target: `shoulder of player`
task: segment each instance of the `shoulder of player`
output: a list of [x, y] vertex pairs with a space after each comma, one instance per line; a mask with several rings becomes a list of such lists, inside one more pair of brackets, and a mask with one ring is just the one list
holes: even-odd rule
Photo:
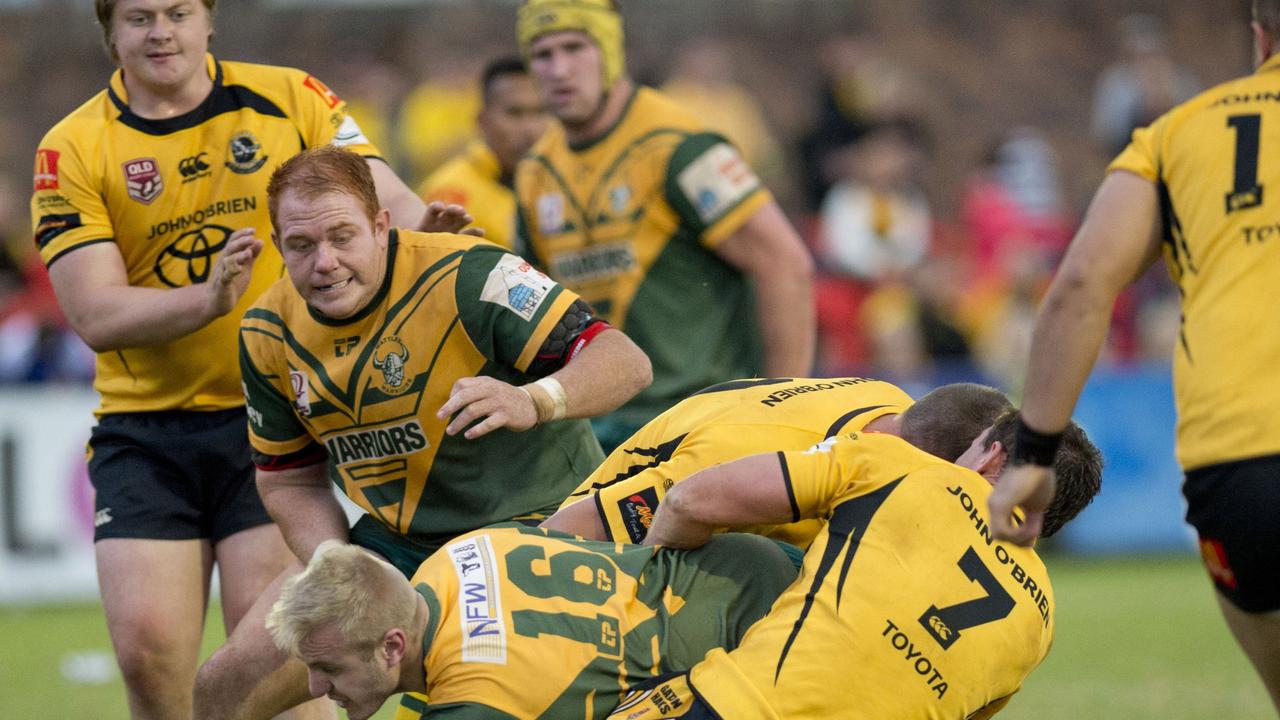
[[1247, 108], [1250, 102], [1244, 98], [1255, 99], [1255, 96], [1264, 96], [1272, 103], [1280, 102], [1280, 90], [1275, 88], [1276, 73], [1280, 73], [1280, 68], [1272, 68], [1268, 71], [1264, 71], [1230, 79], [1207, 89], [1167, 111], [1157, 122], [1165, 121], [1171, 125], [1176, 125], [1199, 114], [1203, 111], [1228, 102], [1232, 108]]
[[503, 248], [489, 241], [469, 235], [444, 232], [422, 232], [399, 228], [396, 232], [399, 253], [408, 253], [425, 257], [446, 255], [460, 252], [464, 254], [473, 251], [481, 253], [490, 252], [506, 252]]
[[54, 145], [65, 147], [96, 145], [100, 142], [102, 129], [120, 116], [120, 112], [111, 100], [108, 91], [104, 89], [87, 100], [52, 126], [41, 141], [40, 147], [48, 147]]
[[693, 133], [707, 130], [707, 125], [678, 102], [660, 90], [648, 87], [639, 87], [629, 112], [634, 116], [643, 120], [647, 123], [659, 123], [664, 127]]
[[222, 69], [222, 86], [237, 86], [246, 88], [266, 98], [288, 112], [295, 108], [300, 98], [306, 98], [305, 93], [313, 93], [332, 107], [338, 103], [338, 99], [323, 82], [301, 69], [290, 67], [250, 63], [238, 61], [217, 60]]

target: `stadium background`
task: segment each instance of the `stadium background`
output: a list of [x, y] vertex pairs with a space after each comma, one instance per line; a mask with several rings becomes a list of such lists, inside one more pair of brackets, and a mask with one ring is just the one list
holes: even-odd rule
[[[714, 111], [769, 183], [818, 256], [822, 272], [816, 295], [821, 327], [821, 373], [887, 376], [916, 391], [951, 379], [977, 378], [1016, 392], [1035, 301], [1119, 141], [1093, 117], [1144, 94], [1136, 114], [1156, 112], [1184, 93], [1249, 71], [1247, 0], [629, 0], [625, 5], [629, 69], [642, 82], [666, 86]], [[124, 718], [124, 704], [96, 598], [90, 547], [92, 507], [81, 463], [94, 398], [87, 386], [92, 359], [61, 320], [32, 249], [27, 205], [33, 149], [49, 126], [102, 88], [109, 71], [88, 3], [77, 0], [0, 0], [0, 352], [0, 711], [6, 716]], [[1171, 450], [1173, 413], [1166, 361], [1177, 305], [1170, 285], [1155, 271], [1122, 300], [1105, 355], [1076, 414], [1103, 448], [1108, 462], [1103, 496], [1046, 551], [1057, 591], [1059, 632], [1054, 651], [1002, 718], [1247, 718], [1268, 716], [1265, 694], [1227, 635], [1181, 519], [1180, 478]], [[476, 77], [485, 60], [514, 51], [513, 0], [388, 1], [223, 0], [212, 49], [221, 57], [304, 67], [341, 95], [404, 177], [414, 183], [469, 137], [477, 99]], [[927, 250], [891, 271], [866, 273], [835, 248], [869, 234]], [[881, 199], [900, 213], [857, 218], [851, 227], [831, 220], [841, 198]], [[209, 644], [222, 632], [216, 614], [210, 614]]]

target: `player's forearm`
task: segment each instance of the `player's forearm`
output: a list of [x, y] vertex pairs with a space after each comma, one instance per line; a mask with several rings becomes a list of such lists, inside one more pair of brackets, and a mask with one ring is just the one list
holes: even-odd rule
[[[278, 525], [287, 544], [302, 563], [307, 563], [315, 549], [323, 542], [330, 539], [348, 540], [349, 535], [346, 516], [323, 474], [322, 464], [321, 470], [316, 472], [315, 466], [277, 472], [259, 471], [257, 477], [257, 487], [267, 511]], [[315, 481], [318, 476], [322, 482]]]
[[764, 347], [764, 375], [770, 377], [804, 377], [811, 373], [814, 359], [816, 323], [813, 299], [811, 263], [806, 263], [777, 268], [772, 272], [756, 276], [756, 309]]
[[77, 290], [75, 299], [69, 301], [60, 293], [61, 306], [72, 328], [95, 352], [106, 352], [121, 349], [154, 345], [172, 341], [198, 330], [218, 317], [205, 286], [201, 284], [168, 289], [123, 285]]
[[794, 521], [790, 496], [777, 453], [762, 453], [705, 469], [674, 485], [662, 499], [645, 542], [675, 547], [696, 547], [704, 544], [714, 530], [738, 526], [783, 523]]
[[633, 397], [652, 382], [652, 369], [648, 356], [625, 334], [615, 329], [609, 329], [599, 334], [562, 368], [551, 375], [561, 384], [565, 393], [565, 418], [585, 418], [597, 416], [614, 410]]

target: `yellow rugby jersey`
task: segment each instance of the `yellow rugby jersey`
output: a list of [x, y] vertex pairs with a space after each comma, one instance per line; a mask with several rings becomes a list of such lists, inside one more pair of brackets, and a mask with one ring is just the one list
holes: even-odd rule
[[[908, 394], [890, 383], [857, 377], [838, 378], [776, 378], [737, 380], [715, 385], [683, 400], [648, 423], [620, 446], [571, 494], [561, 507], [593, 494], [607, 533], [614, 540], [639, 543], [644, 539], [658, 505], [672, 485], [705, 468], [761, 452], [805, 449], [830, 436], [861, 429], [877, 418], [902, 412], [914, 402]], [[752, 531], [806, 547], [822, 524], [815, 519], [789, 525], [756, 528]]]
[[734, 646], [796, 574], [779, 549], [763, 538], [738, 535], [690, 552], [588, 541], [529, 528], [489, 528], [454, 540], [424, 562], [410, 581], [426, 600], [430, 613], [422, 644], [428, 701], [426, 717], [591, 720], [608, 716], [628, 685], [696, 663], [711, 647]]
[[516, 201], [509, 178], [502, 178], [499, 161], [483, 141], [477, 139], [469, 143], [465, 151], [428, 176], [418, 188], [418, 194], [427, 202], [438, 201], [463, 205], [475, 220], [473, 224], [485, 230], [485, 239], [509, 249], [513, 246]]
[[518, 385], [535, 379], [524, 371], [576, 296], [501, 248], [466, 236], [398, 231], [391, 235], [385, 280], [366, 309], [341, 322], [314, 313], [286, 279], [279, 280], [246, 314], [241, 327], [241, 360], [248, 403], [250, 441], [257, 452], [276, 457], [298, 456], [320, 445], [327, 451], [330, 477], [347, 496], [393, 531], [430, 545], [491, 523], [552, 507], [603, 458], [586, 420], [552, 422], [519, 433], [501, 429], [473, 440], [443, 434], [449, 420], [435, 417], [457, 378], [484, 375]]
[[1280, 257], [1274, 243], [1280, 236], [1280, 160], [1275, 157], [1280, 145], [1280, 57], [1271, 58], [1252, 75], [1217, 86], [1168, 112], [1149, 127], [1136, 131], [1130, 144], [1108, 168], [1132, 172], [1156, 184], [1160, 196], [1163, 225], [1163, 251], [1167, 268], [1180, 289], [1182, 310], [1180, 341], [1174, 348], [1173, 373], [1178, 414], [1177, 453], [1184, 469], [1280, 452], [1280, 413], [1274, 409], [1280, 400], [1280, 330], [1265, 323], [1265, 309], [1280, 305]]
[[711, 252], [714, 247], [738, 229], [771, 197], [734, 147], [657, 91], [642, 87], [634, 93], [619, 123], [604, 136], [586, 147], [570, 147], [561, 125], [553, 124], [516, 169], [519, 241], [551, 276], [579, 294], [609, 322], [623, 330], [651, 357], [654, 382], [613, 416], [637, 426], [698, 389], [729, 378], [759, 374], [761, 350], [751, 289], [744, 276]]
[[986, 519], [990, 483], [976, 473], [941, 460], [889, 435], [869, 433], [840, 436], [809, 451], [779, 453], [798, 518], [823, 517], [828, 523], [807, 552], [799, 577], [733, 651], [714, 650], [690, 672], [691, 687], [722, 717], [743, 720], [758, 718], [863, 718], [879, 720], [953, 720], [1000, 708], [1048, 653], [1053, 633], [1053, 597], [1046, 570], [1034, 550], [993, 542]]
[[[215, 84], [207, 100], [191, 112], [165, 120], [141, 119], [130, 110], [120, 70], [111, 77], [110, 86], [54, 126], [41, 142], [36, 156], [31, 210], [36, 244], [47, 266], [82, 246], [113, 241], [123, 257], [130, 285], [171, 289], [205, 281], [232, 231], [251, 225], [263, 240], [271, 236], [265, 187], [274, 169], [303, 148], [332, 143], [371, 157], [377, 153], [346, 114], [344, 104], [319, 80], [295, 69], [221, 61], [207, 57], [207, 69]], [[234, 349], [239, 318], [262, 291], [283, 274], [279, 253], [267, 246], [257, 260], [248, 290], [234, 310], [194, 333], [164, 344], [98, 353], [94, 388], [101, 394], [100, 413], [163, 410], [214, 410], [240, 406], [244, 401]]]

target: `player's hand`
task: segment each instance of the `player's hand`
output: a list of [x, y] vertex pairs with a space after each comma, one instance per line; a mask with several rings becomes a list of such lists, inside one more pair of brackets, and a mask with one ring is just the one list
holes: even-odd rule
[[[1001, 475], [989, 499], [990, 522], [993, 535], [998, 539], [1025, 546], [1031, 545], [1039, 535], [1043, 524], [1043, 514], [1053, 498], [1056, 484], [1052, 468], [1030, 464], [1013, 465]], [[1013, 513], [1016, 507], [1025, 515], [1021, 525], [1015, 525]]]
[[475, 220], [462, 205], [454, 204], [448, 204], [438, 201], [433, 201], [427, 204], [427, 209], [419, 228], [423, 232], [444, 232], [464, 234], [480, 237], [484, 236], [483, 229], [476, 227], [465, 228]]
[[211, 311], [214, 317], [219, 317], [231, 311], [247, 289], [254, 263], [264, 245], [263, 241], [255, 236], [253, 227], [239, 229], [231, 234], [224, 249], [216, 261], [206, 285], [209, 293]]
[[439, 419], [452, 418], [445, 431], [447, 435], [453, 436], [467, 428], [463, 436], [473, 440], [499, 428], [522, 431], [532, 428], [537, 422], [537, 412], [532, 399], [526, 392], [517, 387], [490, 377], [477, 376], [462, 378], [454, 383], [449, 398], [436, 414]]

